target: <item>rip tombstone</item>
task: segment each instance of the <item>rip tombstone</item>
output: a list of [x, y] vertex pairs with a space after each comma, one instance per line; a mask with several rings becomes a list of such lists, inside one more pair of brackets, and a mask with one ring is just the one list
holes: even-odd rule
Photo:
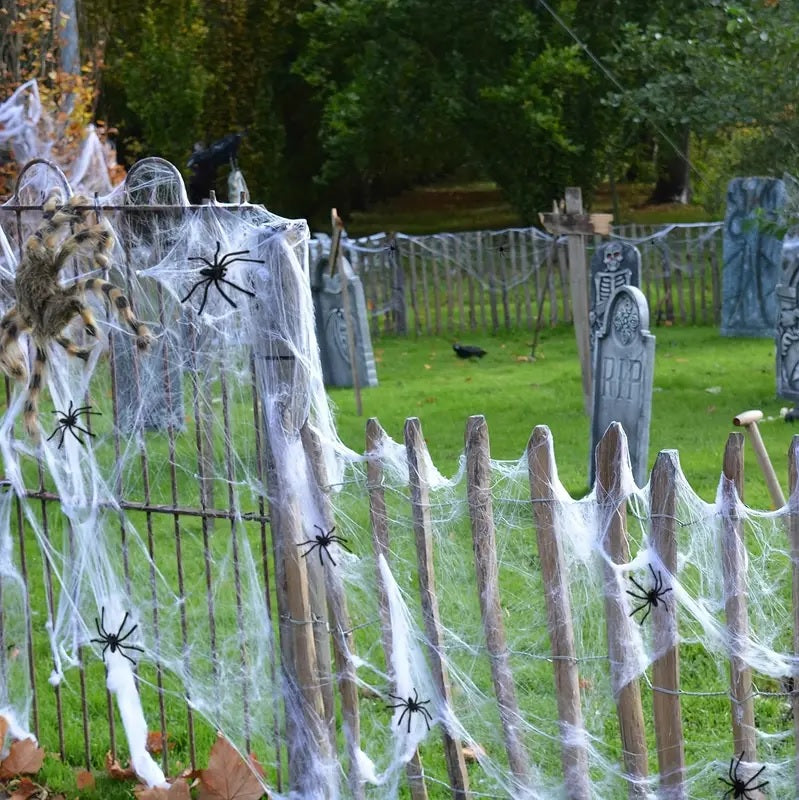
[[589, 320], [591, 328], [590, 340], [592, 353], [594, 349], [597, 336], [602, 327], [608, 302], [615, 291], [622, 286], [630, 285], [640, 288], [641, 257], [638, 249], [631, 245], [618, 241], [609, 241], [596, 248], [591, 260], [590, 267], [590, 297]]
[[616, 421], [621, 424], [628, 438], [631, 465], [635, 482], [642, 487], [647, 481], [647, 465], [654, 370], [655, 337], [648, 332], [649, 312], [646, 298], [640, 290], [631, 286], [622, 286], [612, 294], [607, 304], [603, 325], [598, 333], [594, 353], [593, 411], [591, 431], [590, 482], [594, 482], [596, 469], [594, 457], [596, 446], [610, 423]]

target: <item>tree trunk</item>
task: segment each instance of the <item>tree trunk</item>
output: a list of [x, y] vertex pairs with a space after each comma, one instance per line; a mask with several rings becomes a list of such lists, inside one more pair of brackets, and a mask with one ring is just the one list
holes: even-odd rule
[[669, 145], [659, 148], [657, 182], [649, 199], [648, 203], [678, 203], [687, 204], [690, 200], [690, 164], [688, 155], [690, 136], [690, 130], [686, 127], [677, 133], [673, 140], [679, 148], [679, 152]]
[[[75, 0], [58, 0], [57, 7], [57, 19], [59, 58], [59, 66], [61, 71], [77, 77], [80, 73], [79, 43], [76, 5]], [[71, 93], [64, 96], [62, 110], [68, 114], [72, 112], [74, 104], [74, 98]]]

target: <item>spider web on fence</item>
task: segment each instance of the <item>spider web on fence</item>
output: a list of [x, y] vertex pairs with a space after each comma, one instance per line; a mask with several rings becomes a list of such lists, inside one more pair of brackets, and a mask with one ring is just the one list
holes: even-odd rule
[[[185, 193], [173, 167], [155, 159], [130, 175], [127, 184], [99, 201], [97, 210], [114, 230], [116, 242], [108, 279], [123, 289], [156, 338], [148, 354], [137, 354], [132, 335], [101, 302], [91, 299], [101, 332], [86, 366], [52, 345], [37, 445], [20, 428], [26, 388], [14, 386], [0, 429], [6, 484], [0, 494], [0, 579], [3, 652], [0, 656], [0, 713], [13, 723], [10, 735], [20, 739], [32, 729], [34, 696], [27, 659], [36, 658], [39, 694], [43, 693], [42, 669], [67, 709], [75, 709], [84, 679], [93, 700], [112, 692], [134, 770], [150, 786], [163, 783], [174, 764], [158, 762], [146, 750], [147, 731], [161, 724], [184, 745], [190, 735], [183, 702], [211, 728], [193, 733], [198, 740], [218, 729], [243, 753], [254, 751], [265, 767], [265, 784], [273, 798], [290, 797], [274, 730], [301, 726], [309, 710], [294, 704], [281, 671], [278, 631], [293, 625], [315, 625], [326, 637], [325, 621], [282, 617], [267, 586], [264, 495], [278, 515], [298, 510], [297, 558], [341, 582], [351, 618], [355, 647], [348, 655], [361, 691], [360, 737], [350, 751], [361, 780], [354, 789], [343, 776], [352, 767], [348, 757], [317, 755], [308, 732], [303, 800], [344, 797], [397, 798], [405, 794], [405, 766], [418, 747], [432, 797], [451, 796], [440, 743], [442, 726], [477, 759], [467, 768], [474, 797], [562, 798], [561, 740], [585, 748], [593, 798], [610, 800], [627, 794], [614, 701], [623, 687], [640, 678], [648, 707], [653, 693], [651, 664], [678, 640], [683, 654], [683, 705], [686, 723], [687, 797], [720, 797], [734, 751], [726, 727], [729, 714], [727, 660], [735, 651], [757, 672], [758, 764], [743, 759], [740, 774], [752, 775], [760, 766], [774, 796], [789, 796], [793, 782], [793, 736], [787, 682], [797, 669], [791, 641], [791, 561], [784, 510], [770, 515], [735, 505], [746, 532], [749, 637], [735, 642], [727, 632], [721, 550], [723, 524], [732, 511], [722, 490], [712, 503], [697, 497], [681, 474], [677, 478], [678, 567], [671, 576], [649, 545], [652, 519], [649, 489], [634, 486], [628, 467], [621, 480], [627, 503], [631, 543], [630, 561], [613, 564], [602, 545], [612, 515], [594, 494], [574, 501], [553, 475], [551, 481], [575, 634], [583, 727], [560, 729], [526, 454], [516, 462], [490, 462], [502, 618], [520, 715], [514, 720], [531, 765], [524, 781], [511, 770], [492, 684], [492, 662], [475, 582], [465, 461], [451, 479], [440, 475], [425, 454], [437, 596], [443, 627], [441, 655], [452, 686], [449, 702], [441, 695], [421, 610], [406, 449], [386, 437], [371, 458], [382, 463], [390, 548], [376, 560], [370, 527], [368, 462], [339, 442], [322, 382], [314, 334], [305, 224], [276, 217], [259, 206], [213, 206], [185, 213]], [[297, 433], [307, 419], [323, 444], [335, 516], [333, 533]], [[4, 235], [2, 275], [14, 275], [21, 243], [42, 223], [36, 208], [0, 216]], [[650, 622], [658, 607], [634, 610], [661, 580], [659, 602], [677, 605], [680, 623], [673, 640], [654, 642]], [[40, 206], [55, 178], [43, 165], [29, 171], [14, 204]], [[91, 435], [50, 437], [63, 411], [84, 406], [100, 415], [80, 418]], [[608, 643], [604, 620], [607, 593], [625, 614], [618, 641]], [[265, 486], [262, 424], [272, 447], [279, 485]], [[55, 751], [52, 720], [39, 708], [39, 728]], [[63, 270], [64, 284], [86, 274], [83, 260]], [[625, 649], [624, 664], [609, 663], [609, 644]], [[642, 796], [656, 791], [655, 757]], [[230, 252], [242, 256], [210, 276]], [[25, 535], [15, 533], [17, 501]], [[20, 546], [26, 547], [27, 574], [20, 567]], [[175, 207], [157, 212], [147, 208], [167, 201]], [[184, 512], [197, 507], [212, 511], [204, 517]], [[108, 747], [102, 733], [93, 733], [101, 751]]]

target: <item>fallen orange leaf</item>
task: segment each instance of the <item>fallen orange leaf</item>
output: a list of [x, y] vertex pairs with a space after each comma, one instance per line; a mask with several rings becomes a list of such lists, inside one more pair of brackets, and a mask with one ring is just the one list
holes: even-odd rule
[[110, 777], [116, 780], [125, 780], [134, 779], [136, 776], [134, 771], [130, 768], [123, 768], [116, 759], [113, 758], [110, 752], [107, 752], [105, 759], [105, 767]]
[[93, 788], [95, 785], [95, 779], [91, 772], [84, 770], [80, 770], [76, 776], [76, 785], [79, 790], [89, 788]]
[[41, 768], [44, 756], [44, 750], [38, 747], [32, 739], [23, 739], [12, 743], [8, 756], [0, 764], [0, 779], [6, 779], [23, 774], [34, 774]]
[[199, 800], [259, 800], [264, 794], [263, 787], [251, 768], [228, 741], [219, 735], [210, 753], [208, 768], [201, 771], [201, 779]]
[[23, 778], [18, 784], [11, 795], [9, 796], [9, 800], [29, 800], [30, 797], [38, 792], [41, 787], [40, 787], [28, 778]]

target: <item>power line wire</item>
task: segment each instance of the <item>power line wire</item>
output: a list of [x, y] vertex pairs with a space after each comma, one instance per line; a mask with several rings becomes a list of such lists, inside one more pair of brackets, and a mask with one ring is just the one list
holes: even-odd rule
[[[607, 79], [622, 93], [627, 93], [626, 89], [609, 69], [594, 54], [587, 45], [550, 6], [545, 0], [538, 0], [539, 4], [544, 7], [553, 18], [577, 44], [591, 61], [595, 64]], [[674, 140], [669, 136], [647, 112], [639, 106], [637, 110], [641, 113], [678, 156], [685, 161], [703, 184], [707, 185], [704, 175], [693, 163], [688, 156]]]

